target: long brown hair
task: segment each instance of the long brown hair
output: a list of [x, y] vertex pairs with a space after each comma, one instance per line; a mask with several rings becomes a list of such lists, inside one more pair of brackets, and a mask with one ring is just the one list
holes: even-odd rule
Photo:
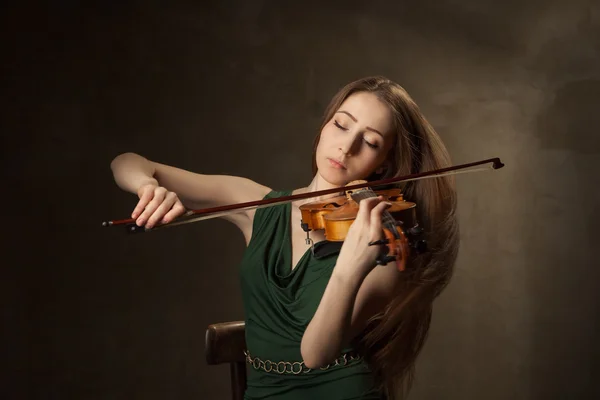
[[[407, 265], [408, 271], [397, 294], [384, 311], [372, 318], [364, 334], [356, 340], [355, 346], [359, 348], [376, 376], [382, 392], [391, 400], [407, 397], [413, 383], [416, 361], [426, 341], [431, 322], [433, 302], [446, 286], [451, 278], [459, 247], [459, 231], [456, 213], [456, 195], [453, 178], [448, 176], [411, 181], [402, 186], [405, 199], [416, 203], [419, 224], [424, 228], [429, 252], [416, 256], [412, 256]], [[394, 117], [395, 143], [388, 153], [384, 172], [365, 178], [369, 180], [383, 179], [443, 168], [451, 165], [449, 154], [440, 137], [422, 114], [419, 108], [402, 86], [382, 76], [362, 78], [347, 85], [335, 95], [326, 109], [320, 131], [329, 122], [346, 98], [357, 92], [371, 92], [390, 107]], [[313, 174], [317, 172], [315, 156], [320, 134], [315, 139], [313, 153]]]

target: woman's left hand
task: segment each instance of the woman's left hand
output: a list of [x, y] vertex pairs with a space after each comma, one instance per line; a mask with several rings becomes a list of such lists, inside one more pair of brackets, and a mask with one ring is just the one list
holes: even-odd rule
[[342, 274], [347, 277], [361, 280], [365, 278], [368, 274], [377, 264], [377, 259], [382, 251], [382, 245], [375, 245], [369, 246], [370, 242], [380, 240], [385, 238], [382, 228], [382, 213], [390, 204], [382, 200], [381, 196], [373, 198], [368, 198], [360, 201], [357, 216], [355, 220], [350, 227], [341, 249], [336, 266], [336, 272]]

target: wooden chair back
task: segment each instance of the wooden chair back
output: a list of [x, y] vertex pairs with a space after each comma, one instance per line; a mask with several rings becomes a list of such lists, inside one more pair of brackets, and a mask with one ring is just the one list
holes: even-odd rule
[[243, 400], [244, 393], [246, 389], [246, 365], [244, 351], [246, 349], [245, 334], [245, 325], [244, 321], [234, 321], [219, 323], [209, 325], [206, 331], [205, 342], [205, 353], [206, 361], [209, 365], [230, 364], [231, 395], [233, 400]]

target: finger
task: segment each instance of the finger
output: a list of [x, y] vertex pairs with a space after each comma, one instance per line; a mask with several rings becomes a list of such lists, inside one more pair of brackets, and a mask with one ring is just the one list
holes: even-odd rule
[[161, 205], [157, 209], [150, 219], [149, 218], [150, 227], [154, 226], [157, 223], [165, 223], [169, 222], [178, 216], [182, 214], [186, 210], [183, 206], [175, 193], [171, 192], [166, 195], [165, 199]]
[[133, 211], [131, 217], [135, 219], [139, 216], [153, 197], [154, 194], [154, 190], [145, 190], [140, 198], [140, 199]]
[[173, 193], [168, 193], [165, 197], [163, 201], [156, 209], [148, 219], [147, 227], [152, 228], [157, 222], [161, 221], [166, 214], [171, 210], [177, 200], [177, 196]]
[[170, 211], [166, 214], [165, 215], [161, 221], [161, 223], [168, 223], [170, 222], [181, 215], [185, 212], [185, 208], [179, 200], [174, 204], [174, 205]]
[[386, 201], [381, 201], [371, 210], [370, 217], [370, 234], [371, 240], [376, 240], [381, 239], [384, 235], [383, 236], [382, 220], [382, 216], [384, 211], [392, 205]]
[[141, 226], [146, 221], [150, 218], [159, 206], [163, 201], [165, 197], [166, 189], [162, 188], [156, 188], [152, 199], [146, 206], [144, 210], [136, 222]]
[[361, 220], [368, 221], [370, 220], [370, 214], [373, 208], [382, 201], [383, 197], [379, 196], [365, 199], [360, 201], [359, 206], [359, 210], [357, 214], [357, 220]]

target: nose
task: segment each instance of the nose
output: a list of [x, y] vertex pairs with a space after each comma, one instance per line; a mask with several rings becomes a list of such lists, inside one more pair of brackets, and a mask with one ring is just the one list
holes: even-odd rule
[[342, 140], [340, 144], [340, 149], [344, 155], [352, 155], [357, 151], [357, 147], [360, 143], [360, 135], [356, 135], [348, 134]]

